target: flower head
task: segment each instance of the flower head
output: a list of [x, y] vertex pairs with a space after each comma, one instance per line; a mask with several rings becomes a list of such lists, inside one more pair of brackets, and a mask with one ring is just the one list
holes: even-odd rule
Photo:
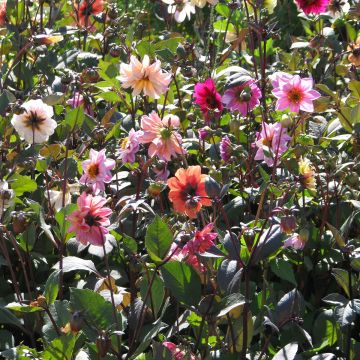
[[180, 126], [180, 121], [178, 117], [170, 114], [166, 116], [161, 120], [158, 114], [154, 111], [149, 115], [144, 115], [141, 119], [141, 126], [142, 132], [138, 137], [139, 143], [150, 143], [148, 151], [149, 156], [152, 157], [157, 155], [160, 160], [170, 161], [171, 157], [179, 154], [183, 154], [183, 151], [181, 147], [182, 139], [180, 135], [174, 129]]
[[21, 137], [25, 139], [25, 141], [31, 144], [36, 143], [42, 143], [48, 140], [49, 136], [53, 134], [57, 125], [56, 121], [51, 118], [54, 115], [53, 108], [44, 103], [41, 99], [37, 100], [30, 100], [22, 105], [24, 112], [20, 114], [14, 114], [11, 122], [14, 127]]
[[195, 6], [189, 1], [191, 0], [162, 0], [163, 3], [168, 4], [168, 12], [169, 14], [173, 14], [175, 21], [179, 23], [183, 22], [186, 18], [187, 17], [190, 21], [191, 15], [191, 14], [195, 14]]
[[232, 144], [228, 136], [224, 136], [220, 142], [220, 146], [219, 144], [220, 150], [220, 155], [222, 160], [226, 162], [228, 162], [230, 159], [232, 152]]
[[350, 54], [348, 55], [348, 59], [350, 63], [357, 67], [360, 67], [360, 36], [356, 39], [355, 43], [350, 44], [347, 48], [348, 51], [350, 51]]
[[284, 75], [282, 74], [278, 75], [274, 74], [272, 84], [274, 88], [272, 92], [277, 99], [276, 110], [284, 110], [288, 108], [293, 112], [297, 113], [301, 110], [308, 112], [313, 112], [314, 110], [313, 101], [321, 96], [319, 92], [313, 89], [313, 82], [312, 78], [301, 78], [297, 75], [292, 76], [288, 74]]
[[90, 244], [102, 246], [105, 240], [105, 237], [109, 232], [107, 228], [110, 224], [109, 217], [113, 211], [109, 208], [105, 207], [106, 199], [101, 196], [93, 196], [84, 192], [79, 197], [77, 201], [78, 209], [73, 212], [72, 214], [67, 217], [71, 224], [68, 232], [76, 232], [76, 239], [84, 245]]
[[259, 100], [262, 96], [261, 92], [259, 88], [255, 83], [254, 80], [251, 80], [242, 85], [231, 88], [225, 91], [222, 100], [226, 108], [232, 111], [238, 110], [244, 117], [256, 106], [260, 104]]
[[108, 183], [111, 181], [112, 177], [110, 170], [115, 167], [115, 161], [111, 159], [106, 158], [105, 149], [98, 151], [91, 149], [89, 155], [90, 159], [83, 161], [82, 165], [84, 172], [79, 181], [81, 184], [88, 185], [92, 185], [93, 190], [95, 194], [106, 189], [104, 183]]
[[207, 175], [201, 173], [201, 167], [197, 165], [198, 166], [190, 166], [186, 169], [182, 168], [178, 169], [174, 177], [170, 178], [167, 182], [170, 189], [169, 196], [170, 201], [173, 202], [174, 210], [179, 213], [185, 214], [191, 218], [195, 218], [203, 206], [210, 206], [213, 202], [209, 199], [205, 190], [205, 182]]
[[[49, 189], [51, 190], [45, 190], [45, 194], [44, 192], [45, 197], [49, 202], [50, 206], [57, 212], [63, 207], [63, 191], [61, 190]], [[78, 184], [68, 184], [66, 194], [65, 192], [64, 204], [65, 206], [71, 203], [71, 194], [76, 193], [79, 191], [80, 187]]]
[[172, 355], [175, 360], [181, 360], [185, 359], [194, 360], [196, 359], [194, 355], [190, 353], [189, 355], [189, 353], [182, 350], [175, 344], [171, 342], [165, 341], [161, 344], [165, 347], [170, 351]]
[[346, 0], [330, 0], [329, 3], [328, 8], [329, 12], [332, 16], [337, 17], [341, 14], [346, 14], [348, 13], [350, 9], [350, 5], [348, 1]]
[[82, 0], [80, 4], [75, 3], [74, 6], [76, 13], [78, 24], [81, 26], [89, 26], [89, 17], [93, 15], [96, 15], [104, 11], [104, 1], [102, 0]]
[[223, 109], [223, 106], [221, 100], [221, 95], [217, 91], [216, 86], [213, 79], [209, 78], [203, 83], [198, 83], [195, 85], [194, 94], [195, 103], [199, 105], [202, 112], [204, 114], [205, 120], [209, 121], [209, 111], [214, 112], [215, 117], [220, 115]]
[[12, 206], [14, 197], [15, 197], [15, 194], [13, 190], [9, 189], [8, 183], [5, 181], [0, 181], [0, 222], [1, 222], [4, 211], [11, 206]]
[[0, 1], [0, 26], [2, 26], [3, 27], [6, 23], [6, 8], [7, 0], [4, 0]]
[[327, 11], [328, 3], [329, 5], [329, 0], [295, 0], [298, 6], [306, 15], [311, 14], [319, 14], [324, 13]]
[[205, 252], [211, 247], [215, 245], [213, 241], [217, 236], [217, 233], [211, 232], [214, 226], [213, 222], [208, 224], [201, 230], [197, 230], [195, 233], [193, 238], [186, 243], [182, 250], [184, 254], [189, 255], [194, 255], [198, 253], [200, 254]]
[[271, 124], [263, 123], [261, 132], [256, 134], [257, 139], [255, 142], [256, 147], [258, 148], [255, 156], [255, 160], [264, 160], [269, 167], [273, 166], [275, 161], [287, 150], [287, 142], [291, 140], [291, 136], [287, 135], [286, 131], [280, 123]]
[[138, 138], [140, 134], [140, 132], [135, 132], [135, 130], [131, 129], [128, 137], [122, 139], [120, 143], [120, 147], [119, 154], [120, 152], [120, 157], [123, 163], [134, 163], [135, 161], [135, 156], [136, 154], [139, 150], [139, 142]]
[[84, 98], [79, 91], [75, 91], [73, 96], [72, 98], [67, 100], [66, 103], [73, 108], [76, 108], [81, 106], [82, 104], [84, 107], [84, 112], [89, 115], [93, 117], [94, 113], [90, 105], [91, 104], [86, 103]]
[[301, 234], [295, 233], [291, 236], [285, 240], [284, 244], [284, 248], [291, 247], [295, 249], [296, 250], [302, 250], [305, 246], [309, 236], [309, 233], [307, 229], [302, 229], [300, 232], [300, 233]]
[[120, 80], [124, 89], [131, 88], [133, 89], [132, 94], [135, 96], [143, 92], [145, 96], [148, 96], [152, 98], [157, 99], [168, 90], [168, 86], [171, 80], [171, 74], [161, 70], [161, 63], [158, 59], [150, 65], [150, 60], [148, 55], [145, 55], [141, 63], [135, 56], [131, 56], [129, 64], [121, 63], [120, 68]]
[[308, 189], [311, 191], [316, 191], [316, 185], [315, 172], [311, 163], [309, 159], [305, 158], [299, 161], [299, 167], [300, 181], [303, 187]]
[[170, 174], [170, 172], [167, 167], [167, 163], [164, 161], [159, 161], [158, 163], [153, 169], [156, 175], [155, 177], [156, 181], [165, 182], [167, 181], [168, 177]]

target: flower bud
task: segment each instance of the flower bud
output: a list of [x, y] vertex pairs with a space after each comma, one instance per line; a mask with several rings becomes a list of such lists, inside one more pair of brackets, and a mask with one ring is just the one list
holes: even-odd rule
[[296, 219], [294, 216], [290, 215], [289, 215], [281, 218], [281, 222], [280, 225], [281, 231], [287, 234], [289, 234], [293, 233], [296, 227]]
[[75, 311], [72, 315], [70, 322], [70, 327], [72, 332], [79, 332], [83, 327], [84, 321], [83, 314], [79, 311]]

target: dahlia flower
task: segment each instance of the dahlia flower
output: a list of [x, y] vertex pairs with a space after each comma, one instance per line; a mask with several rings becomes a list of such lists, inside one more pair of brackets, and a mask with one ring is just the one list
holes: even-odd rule
[[222, 113], [223, 107], [221, 100], [221, 95], [217, 91], [216, 86], [213, 79], [209, 78], [203, 83], [196, 83], [194, 90], [194, 95], [195, 103], [199, 105], [202, 112], [207, 122], [209, 119], [209, 111], [214, 112], [214, 115], [218, 117]]
[[78, 209], [66, 218], [71, 224], [68, 232], [76, 232], [76, 239], [84, 245], [91, 244], [101, 246], [104, 244], [105, 238], [109, 232], [107, 228], [110, 224], [109, 217], [113, 211], [109, 208], [105, 207], [106, 199], [101, 196], [93, 196], [84, 192], [79, 197], [77, 201]]
[[330, 0], [295, 0], [295, 1], [298, 6], [306, 15], [311, 14], [318, 14], [325, 13], [327, 10], [328, 5]]
[[157, 99], [168, 90], [168, 86], [171, 80], [171, 74], [161, 70], [161, 63], [158, 59], [150, 65], [150, 59], [148, 55], [145, 55], [141, 63], [135, 56], [131, 56], [130, 60], [130, 64], [121, 63], [120, 68], [120, 75], [119, 79], [122, 83], [122, 87], [126, 89], [131, 88], [133, 89], [132, 94], [135, 96], [143, 92], [145, 96], [148, 96], [152, 98]]
[[[50, 190], [45, 190], [44, 194], [46, 199], [49, 201], [51, 207], [57, 212], [62, 208], [63, 198], [63, 191], [61, 190], [49, 189]], [[77, 184], [68, 184], [67, 186], [67, 190], [65, 196], [65, 202], [64, 204], [65, 206], [71, 203], [71, 194], [77, 193], [80, 189], [80, 186]]]
[[256, 136], [257, 140], [254, 143], [258, 149], [255, 156], [255, 160], [264, 160], [269, 167], [273, 166], [275, 161], [287, 150], [287, 142], [291, 140], [291, 137], [287, 134], [285, 130], [280, 123], [271, 124], [263, 123], [261, 133], [257, 132]]
[[313, 101], [320, 97], [322, 95], [317, 91], [313, 89], [313, 82], [312, 78], [301, 78], [297, 75], [292, 76], [288, 74], [280, 73], [274, 73], [272, 84], [274, 88], [272, 92], [274, 96], [278, 99], [276, 105], [276, 110], [284, 110], [288, 108], [293, 112], [297, 113], [301, 110], [308, 112], [313, 112], [314, 110]]
[[308, 189], [312, 191], [316, 191], [316, 187], [315, 172], [309, 159], [305, 158], [299, 161], [299, 167], [300, 181], [303, 187]]
[[8, 183], [5, 181], [0, 181], [0, 222], [1, 222], [4, 211], [11, 206], [12, 206], [14, 197], [15, 197], [15, 194], [13, 190], [9, 189]]
[[259, 88], [255, 83], [253, 79], [240, 86], [238, 86], [226, 90], [222, 98], [225, 107], [232, 111], [238, 110], [244, 117], [256, 106], [260, 104], [259, 100], [262, 96], [261, 92]]
[[182, 350], [175, 344], [171, 342], [165, 341], [161, 344], [165, 347], [171, 352], [174, 359], [177, 360], [186, 360], [184, 359], [194, 360], [196, 359], [194, 355], [190, 353], [189, 355], [189, 353]]
[[123, 163], [134, 163], [135, 161], [135, 156], [139, 149], [139, 142], [138, 138], [140, 133], [135, 131], [134, 129], [130, 129], [129, 136], [121, 140], [119, 154], [120, 152], [120, 157]]
[[77, 17], [78, 24], [81, 26], [88, 26], [88, 20], [91, 15], [96, 15], [104, 11], [104, 1], [102, 0], [81, 0], [83, 1], [79, 4], [75, 3], [74, 5]]
[[347, 49], [350, 53], [348, 57], [348, 61], [357, 67], [360, 67], [360, 36], [356, 39], [355, 43], [350, 44], [347, 48]]
[[195, 14], [195, 6], [189, 1], [191, 0], [162, 0], [163, 3], [168, 4], [168, 13], [174, 15], [174, 18], [176, 22], [180, 23], [184, 21], [186, 17], [190, 20], [191, 16], [191, 14]]
[[168, 253], [171, 255], [171, 260], [181, 261], [185, 261], [195, 269], [200, 272], [205, 272], [206, 270], [203, 264], [199, 262], [197, 254], [201, 254], [205, 253], [208, 249], [215, 245], [213, 240], [217, 237], [217, 233], [211, 232], [215, 224], [210, 223], [201, 230], [196, 230], [194, 237], [185, 244], [182, 248], [175, 242], [172, 245]]
[[294, 233], [293, 235], [288, 238], [284, 241], [284, 248], [291, 247], [295, 249], [296, 250], [302, 250], [305, 246], [306, 242], [298, 233]]
[[84, 107], [84, 112], [89, 115], [93, 117], [94, 113], [90, 105], [85, 102], [84, 98], [81, 94], [80, 92], [76, 91], [73, 96], [72, 98], [67, 100], [66, 103], [73, 108], [76, 108], [81, 106], [82, 104]]
[[203, 8], [208, 2], [211, 5], [216, 5], [218, 2], [218, 0], [191, 0], [191, 3], [196, 6], [200, 8]]
[[7, 0], [2, 0], [0, 3], [0, 26], [2, 26], [3, 27], [6, 23], [6, 10]]
[[160, 160], [170, 161], [171, 157], [179, 154], [183, 154], [183, 151], [181, 147], [182, 140], [181, 136], [173, 129], [179, 127], [180, 121], [178, 117], [174, 115], [167, 115], [161, 120], [158, 114], [154, 110], [151, 114], [142, 116], [141, 121], [141, 125], [142, 133], [139, 134], [138, 141], [143, 144], [150, 143], [148, 151], [149, 156], [152, 157], [157, 155]]
[[49, 136], [53, 134], [57, 125], [56, 121], [51, 118], [54, 115], [53, 108], [49, 106], [39, 99], [35, 100], [29, 100], [22, 105], [24, 112], [20, 114], [14, 114], [11, 122], [17, 132], [19, 133], [20, 137], [25, 139], [29, 144], [42, 143], [48, 140]]
[[83, 161], [82, 165], [84, 172], [79, 181], [81, 184], [88, 185], [92, 185], [93, 190], [95, 194], [100, 191], [104, 191], [105, 187], [104, 183], [108, 183], [111, 181], [112, 177], [110, 170], [112, 170], [115, 166], [115, 161], [111, 159], [106, 158], [105, 149], [98, 151], [91, 149], [89, 155], [90, 159]]
[[205, 190], [205, 182], [207, 175], [201, 173], [201, 167], [197, 165], [198, 166], [190, 166], [186, 169], [182, 168], [178, 169], [174, 177], [171, 178], [166, 182], [170, 189], [169, 196], [169, 200], [173, 203], [174, 209], [176, 212], [184, 214], [191, 218], [196, 218], [198, 212], [201, 210], [202, 206], [210, 206], [213, 202], [209, 199]]
[[219, 146], [220, 148], [220, 155], [222, 160], [226, 162], [229, 161], [230, 158], [232, 153], [232, 145], [230, 140], [228, 136], [224, 136], [220, 142]]
[[167, 163], [163, 161], [160, 161], [153, 169], [156, 175], [155, 177], [156, 181], [162, 182], [166, 182], [170, 173], [170, 172], [167, 167]]

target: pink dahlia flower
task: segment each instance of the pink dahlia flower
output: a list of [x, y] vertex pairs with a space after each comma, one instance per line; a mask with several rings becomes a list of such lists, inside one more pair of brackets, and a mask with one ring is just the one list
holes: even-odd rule
[[327, 10], [330, 0], [295, 0], [298, 6], [306, 15], [311, 14], [318, 14], [325, 13]]
[[73, 212], [72, 214], [67, 217], [71, 224], [69, 232], [76, 232], [76, 239], [84, 245], [91, 244], [99, 246], [102, 246], [105, 240], [105, 236], [109, 232], [107, 228], [110, 224], [109, 217], [113, 211], [109, 208], [105, 207], [106, 199], [101, 196], [93, 196], [84, 192], [79, 197], [77, 201], [78, 209]]
[[190, 353], [190, 354], [182, 350], [175, 344], [171, 342], [165, 341], [161, 344], [165, 347], [171, 352], [174, 359], [177, 360], [181, 360], [185, 359], [194, 360], [196, 359], [194, 355]]
[[135, 156], [139, 149], [139, 142], [138, 138], [141, 133], [142, 132], [137, 132], [136, 133], [134, 129], [130, 129], [129, 136], [121, 140], [119, 154], [120, 152], [120, 157], [123, 163], [134, 163], [135, 161]]
[[156, 175], [155, 177], [156, 181], [162, 182], [166, 182], [170, 174], [170, 172], [167, 167], [167, 163], [163, 161], [160, 161], [153, 169]]
[[203, 83], [198, 83], [195, 85], [194, 94], [195, 103], [199, 105], [202, 112], [204, 116], [206, 121], [210, 120], [209, 112], [211, 112], [218, 117], [222, 113], [223, 107], [221, 100], [221, 95], [217, 91], [216, 86], [214, 80], [210, 78]]
[[119, 79], [122, 83], [122, 87], [126, 89], [131, 88], [133, 89], [132, 93], [134, 96], [138, 95], [142, 92], [146, 96], [156, 99], [160, 98], [160, 95], [165, 93], [168, 89], [169, 84], [171, 80], [172, 74], [162, 71], [161, 67], [161, 63], [158, 59], [150, 65], [150, 59], [148, 55], [145, 55], [141, 63], [135, 56], [131, 56], [129, 64], [121, 63], [120, 68], [120, 75]]
[[260, 104], [259, 100], [262, 96], [261, 92], [259, 88], [255, 83], [254, 80], [251, 80], [242, 85], [231, 88], [225, 91], [222, 100], [226, 108], [232, 111], [238, 110], [244, 117], [256, 106]]
[[82, 165], [84, 172], [79, 181], [82, 185], [92, 185], [93, 190], [96, 195], [100, 191], [104, 191], [105, 187], [104, 183], [108, 183], [111, 181], [112, 177], [110, 170], [115, 167], [115, 161], [111, 159], [106, 158], [105, 149], [98, 151], [91, 149], [89, 155], [90, 159], [83, 161]]
[[201, 254], [207, 251], [211, 247], [215, 245], [213, 240], [217, 237], [217, 233], [211, 232], [214, 226], [214, 223], [210, 223], [204, 227], [203, 230], [197, 230], [193, 238], [187, 242], [183, 248], [179, 247], [177, 243], [173, 243], [169, 252], [170, 255], [172, 255], [171, 260], [183, 261], [184, 260], [193, 267], [200, 272], [205, 272], [205, 268], [203, 264], [200, 263], [197, 257], [197, 254]]
[[321, 96], [319, 92], [313, 89], [313, 82], [312, 78], [302, 78], [298, 75], [290, 76], [292, 75], [281, 73], [279, 74], [275, 73], [273, 79], [272, 84], [274, 88], [272, 92], [274, 96], [278, 99], [276, 105], [276, 110], [284, 110], [288, 108], [293, 112], [297, 113], [301, 110], [308, 112], [313, 112], [314, 110], [313, 101]]
[[1, 2], [0, 0], [0, 26], [2, 26], [3, 27], [6, 23], [6, 8], [7, 2], [6, 0], [2, 0]]
[[223, 137], [219, 145], [220, 149], [220, 155], [222, 160], [226, 162], [228, 162], [230, 159], [232, 152], [232, 144], [228, 136], [227, 135]]
[[274, 164], [287, 149], [287, 144], [292, 138], [286, 133], [286, 129], [282, 127], [281, 123], [269, 124], [263, 123], [261, 132], [256, 133], [257, 139], [254, 143], [258, 149], [255, 156], [255, 160], [264, 160], [268, 166], [272, 167]]
[[174, 129], [179, 127], [180, 121], [178, 117], [174, 115], [167, 115], [161, 120], [158, 114], [154, 111], [149, 115], [143, 115], [141, 119], [141, 129], [144, 131], [139, 135], [138, 139], [140, 143], [150, 143], [148, 151], [149, 156], [152, 157], [157, 155], [160, 160], [170, 161], [171, 157], [183, 153], [181, 146], [182, 138]]
[[283, 248], [292, 247], [296, 250], [302, 250], [305, 246], [306, 243], [302, 237], [297, 233], [293, 233], [293, 235], [286, 239], [283, 246], [285, 247]]
[[67, 100], [66, 103], [73, 108], [76, 108], [81, 106], [82, 104], [84, 107], [84, 112], [89, 115], [93, 117], [94, 113], [90, 105], [91, 104], [86, 103], [83, 96], [82, 96], [80, 92], [76, 91], [74, 94], [72, 98]]

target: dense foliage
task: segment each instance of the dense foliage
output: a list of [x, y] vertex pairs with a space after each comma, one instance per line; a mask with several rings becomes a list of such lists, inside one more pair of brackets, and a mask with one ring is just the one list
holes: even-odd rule
[[0, 5], [0, 355], [6, 359], [225, 359], [313, 359], [360, 359], [360, 167], [358, 161], [360, 150], [360, 4], [354, 0], [63, 0], [1, 0]]

